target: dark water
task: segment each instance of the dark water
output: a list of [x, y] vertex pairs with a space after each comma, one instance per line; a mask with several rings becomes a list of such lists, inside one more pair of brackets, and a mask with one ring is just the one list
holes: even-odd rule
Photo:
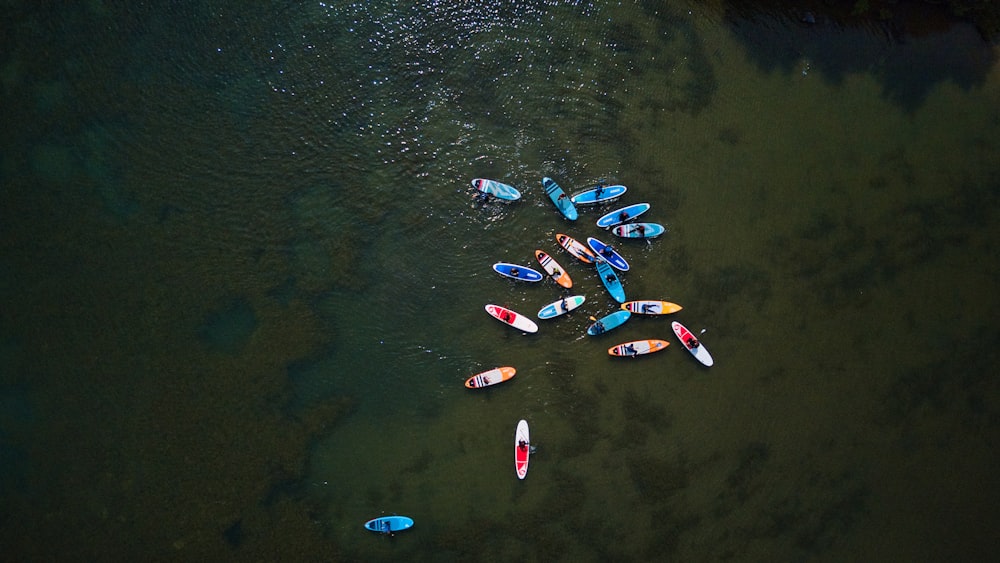
[[[94, 1], [61, 8], [8, 1], [0, 76], [4, 95], [0, 238], [0, 545], [11, 560], [429, 560], [928, 561], [989, 559], [998, 520], [995, 448], [1000, 431], [997, 373], [1000, 174], [1000, 81], [995, 52], [969, 26], [948, 25], [903, 36], [882, 25], [803, 24], [796, 15], [725, 12], [693, 4], [481, 3], [315, 3], [261, 7], [233, 2], [115, 4]], [[573, 191], [602, 180], [630, 186], [623, 202], [651, 202], [648, 218], [670, 229], [654, 243], [620, 244], [633, 269], [623, 276], [628, 297], [666, 299], [685, 306], [675, 317], [698, 332], [718, 363], [704, 370], [676, 344], [654, 357], [625, 361], [608, 358], [605, 349], [629, 338], [672, 338], [668, 319], [638, 318], [600, 340], [582, 337], [588, 318], [617, 308], [591, 272], [556, 247], [553, 235], [602, 236], [592, 222], [607, 209], [583, 211], [577, 223], [562, 221], [540, 188], [545, 175]], [[498, 260], [534, 265], [534, 249], [542, 247], [569, 269], [585, 307], [525, 337], [486, 317], [484, 303], [499, 302], [529, 315], [562, 294], [553, 284], [513, 285], [488, 268]], [[526, 481], [515, 480], [511, 455], [514, 427], [527, 418], [537, 450]], [[478, 201], [468, 186], [473, 177], [492, 177], [521, 188], [525, 198], [511, 205]], [[506, 385], [474, 394], [461, 386], [466, 376], [499, 365], [515, 365], [519, 375]], [[416, 528], [394, 538], [375, 537], [360, 526], [368, 519], [392, 511], [415, 518]]]

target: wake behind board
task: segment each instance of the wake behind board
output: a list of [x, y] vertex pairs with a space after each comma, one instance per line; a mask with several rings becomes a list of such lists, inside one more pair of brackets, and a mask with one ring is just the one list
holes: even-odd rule
[[708, 367], [714, 365], [714, 360], [710, 354], [690, 330], [679, 322], [675, 321], [672, 324], [673, 331], [681, 343], [699, 362]]
[[503, 366], [479, 373], [469, 378], [465, 382], [465, 387], [471, 389], [481, 388], [498, 384], [509, 380], [515, 376], [517, 370], [513, 367], [507, 366]]
[[585, 297], [581, 295], [576, 295], [556, 301], [545, 306], [539, 310], [538, 315], [539, 319], [550, 319], [569, 312], [575, 309], [584, 303]]
[[666, 349], [669, 344], [667, 341], [656, 339], [646, 339], [644, 340], [637, 340], [623, 343], [608, 349], [608, 354], [613, 356], [624, 357], [631, 357], [653, 353]]
[[621, 225], [612, 228], [612, 233], [623, 238], [648, 239], [657, 237], [663, 234], [666, 229], [662, 225], [655, 223], [630, 223]]
[[681, 310], [682, 306], [670, 302], [659, 300], [634, 300], [622, 304], [621, 308], [636, 314], [655, 315], [662, 315], [671, 314]]
[[609, 228], [632, 220], [650, 209], [651, 205], [648, 203], [638, 203], [618, 209], [607, 214], [598, 219], [597, 226], [601, 228]]
[[516, 312], [498, 305], [488, 303], [485, 307], [486, 312], [498, 320], [508, 325], [528, 333], [534, 333], [538, 331], [538, 326], [530, 319]]
[[603, 260], [599, 260], [596, 264], [598, 274], [602, 282], [609, 292], [612, 297], [619, 303], [624, 303], [627, 299], [621, 282], [609, 264]]
[[628, 271], [630, 267], [627, 261], [611, 246], [593, 237], [588, 237], [587, 244], [598, 257], [606, 261], [615, 268], [621, 271]]
[[410, 517], [392, 515], [381, 517], [370, 520], [364, 524], [365, 528], [371, 531], [386, 534], [391, 534], [395, 532], [402, 531], [410, 528], [414, 525], [414, 521]]
[[630, 318], [631, 314], [628, 310], [620, 310], [605, 316], [593, 322], [587, 330], [587, 334], [591, 336], [596, 336], [607, 332], [624, 324]]
[[542, 281], [543, 277], [541, 273], [528, 267], [504, 262], [497, 262], [492, 267], [496, 272], [504, 276], [521, 281], [534, 282]]
[[556, 283], [567, 289], [572, 287], [572, 281], [569, 275], [565, 272], [564, 268], [549, 255], [541, 250], [536, 250], [534, 254], [542, 267]]
[[515, 448], [515, 468], [518, 478], [523, 480], [526, 476], [528, 470], [530, 451], [530, 437], [528, 423], [522, 419], [516, 427], [514, 444]]
[[578, 205], [593, 205], [609, 201], [618, 198], [628, 190], [625, 185], [615, 185], [605, 186], [599, 185], [597, 186], [580, 192], [574, 195], [570, 198], [573, 204]]
[[558, 184], [550, 178], [546, 177], [541, 180], [546, 193], [560, 212], [566, 219], [575, 220], [578, 218], [578, 213], [573, 203]]
[[591, 250], [578, 241], [565, 234], [557, 233], [555, 238], [558, 244], [575, 257], [586, 264], [592, 264], [596, 261], [596, 257]]
[[491, 195], [500, 199], [508, 201], [515, 201], [521, 197], [521, 193], [514, 187], [494, 180], [477, 178], [471, 181], [473, 187], [482, 193]]

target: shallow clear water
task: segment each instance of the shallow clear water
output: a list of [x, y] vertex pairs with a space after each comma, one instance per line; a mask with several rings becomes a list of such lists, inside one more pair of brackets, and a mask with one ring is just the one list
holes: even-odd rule
[[[193, 12], [149, 9], [128, 19], [97, 3], [60, 16], [26, 12], [18, 44], [83, 23], [66, 48], [51, 55], [17, 48], [1, 64], [15, 135], [3, 145], [5, 257], [0, 258], [0, 286], [10, 307], [3, 318], [0, 443], [7, 468], [2, 491], [33, 521], [48, 509], [55, 525], [112, 526], [105, 541], [135, 540], [122, 554], [242, 556], [266, 552], [265, 530], [284, 529], [271, 503], [289, 486], [295, 515], [306, 512], [331, 552], [346, 560], [766, 560], [941, 559], [947, 555], [982, 556], [996, 516], [990, 445], [998, 435], [996, 372], [1000, 87], [994, 52], [963, 26], [898, 42], [876, 27], [803, 26], [793, 18], [733, 16], [681, 2], [665, 7], [552, 2], [401, 5], [333, 2], [267, 9], [210, 5]], [[584, 208], [577, 223], [562, 220], [540, 186], [547, 175], [571, 193], [600, 181], [628, 185], [622, 204], [645, 201], [668, 234], [651, 241], [617, 244], [633, 268], [622, 276], [628, 298], [666, 299], [685, 306], [675, 317], [701, 335], [717, 364], [704, 370], [675, 342], [667, 318], [637, 318], [600, 339], [583, 336], [589, 319], [617, 309], [593, 271], [557, 247], [555, 233], [612, 238], [593, 223], [612, 207]], [[482, 305], [496, 302], [531, 316], [564, 293], [587, 295], [585, 306], [524, 336], [487, 317]], [[498, 260], [535, 266], [534, 249], [549, 251], [571, 274], [574, 289], [509, 282], [489, 269]], [[527, 418], [537, 451], [526, 481], [515, 480], [511, 453], [514, 426]], [[384, 512], [410, 515], [417, 527], [390, 540], [364, 533], [361, 523]], [[636, 360], [609, 358], [606, 348], [638, 337], [670, 340], [668, 351]], [[518, 186], [525, 197], [512, 205], [478, 199], [468, 183], [479, 176]], [[461, 386], [466, 377], [500, 364], [518, 368], [514, 381], [474, 393]], [[342, 398], [352, 407], [317, 430], [305, 423], [317, 406]], [[63, 504], [40, 485], [72, 491]], [[75, 469], [37, 469], [81, 458]], [[167, 493], [152, 481], [180, 482]]]

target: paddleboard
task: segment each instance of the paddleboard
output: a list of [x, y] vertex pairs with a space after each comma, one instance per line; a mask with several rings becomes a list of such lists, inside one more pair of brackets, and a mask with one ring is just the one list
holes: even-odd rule
[[514, 445], [515, 449], [515, 467], [518, 478], [523, 480], [526, 476], [528, 470], [530, 451], [530, 437], [528, 423], [522, 419], [519, 422], [516, 428]]
[[579, 260], [587, 264], [592, 264], [596, 261], [596, 257], [591, 250], [578, 241], [567, 235], [558, 232], [555, 237], [558, 244]]
[[513, 327], [528, 333], [536, 333], [539, 327], [530, 319], [516, 312], [498, 305], [488, 304], [485, 307], [486, 312], [498, 320]]
[[370, 520], [364, 524], [365, 528], [372, 531], [385, 534], [390, 534], [408, 529], [412, 527], [414, 522], [411, 518], [403, 516], [394, 516], [381, 517]]
[[497, 262], [492, 267], [496, 272], [504, 276], [521, 281], [534, 282], [541, 281], [543, 277], [541, 273], [528, 267], [504, 262]]
[[626, 357], [631, 357], [653, 353], [666, 349], [669, 344], [667, 341], [658, 339], [645, 339], [643, 340], [637, 340], [623, 343], [608, 349], [608, 354], [613, 356]]
[[508, 380], [514, 377], [516, 373], [515, 367], [505, 366], [485, 371], [468, 378], [465, 382], [465, 387], [472, 389], [485, 387], [497, 384]]
[[599, 185], [592, 188], [579, 192], [571, 197], [571, 202], [575, 205], [591, 205], [606, 202], [619, 197], [627, 191], [626, 185], [615, 185], [605, 186]]
[[627, 238], [647, 239], [654, 238], [663, 234], [666, 230], [662, 225], [655, 223], [630, 223], [616, 226], [612, 228], [612, 233], [620, 237]]
[[471, 181], [472, 185], [479, 191], [507, 201], [515, 201], [521, 197], [521, 193], [514, 187], [494, 180], [477, 178]]
[[621, 308], [636, 314], [657, 315], [662, 315], [671, 314], [681, 310], [681, 306], [677, 304], [665, 301], [657, 300], [634, 300], [622, 304]]
[[651, 207], [649, 203], [638, 203], [618, 209], [607, 214], [598, 219], [597, 226], [601, 228], [608, 228], [630, 221], [649, 210]]
[[576, 220], [578, 217], [578, 213], [573, 203], [558, 184], [550, 178], [546, 177], [541, 180], [546, 193], [564, 217], [570, 220]]
[[[678, 339], [685, 348], [698, 360], [704, 365], [709, 367], [714, 364], [714, 359], [695, 335], [683, 325], [675, 320], [672, 324], [673, 330]], [[698, 343], [692, 347], [693, 343]]]
[[598, 319], [589, 326], [586, 333], [591, 336], [596, 336], [607, 332], [622, 325], [631, 317], [630, 311], [620, 310]]
[[568, 289], [572, 287], [572, 281], [569, 275], [565, 272], [564, 268], [549, 255], [541, 250], [536, 250], [535, 255], [540, 264], [553, 280], [561, 286]]
[[588, 237], [587, 241], [588, 245], [598, 257], [606, 261], [615, 268], [621, 271], [628, 271], [630, 267], [627, 261], [611, 246], [593, 237]]
[[583, 304], [585, 297], [581, 295], [576, 295], [559, 300], [547, 305], [538, 311], [538, 317], [541, 319], [550, 319], [569, 312]]
[[607, 262], [601, 260], [596, 263], [597, 271], [600, 277], [601, 281], [607, 289], [611, 295], [618, 303], [622, 303], [626, 301], [625, 293], [622, 285], [617, 275]]

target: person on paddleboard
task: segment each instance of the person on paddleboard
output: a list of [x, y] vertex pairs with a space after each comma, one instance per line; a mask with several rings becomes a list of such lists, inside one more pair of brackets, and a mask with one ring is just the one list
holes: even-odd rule
[[655, 312], [658, 305], [654, 304], [653, 304], [646, 303], [642, 304], [641, 309], [643, 313], [648, 313]]
[[627, 221], [630, 217], [629, 213], [626, 211], [621, 211], [618, 216], [619, 221], [622, 222]]
[[593, 329], [595, 333], [599, 334], [605, 332], [605, 328], [602, 322], [598, 320], [593, 323]]
[[700, 343], [693, 335], [688, 338], [686, 343], [689, 349], [693, 350], [693, 349], [697, 348], [700, 344]]
[[514, 267], [513, 266], [510, 270], [511, 275], [515, 277], [519, 277], [520, 271], [518, 268]]
[[637, 355], [637, 353], [633, 345], [631, 344], [627, 344], [624, 348], [624, 352], [628, 355], [633, 356]]
[[520, 440], [518, 446], [520, 450], [524, 451], [528, 451], [529, 444], [528, 442], [524, 440]]

